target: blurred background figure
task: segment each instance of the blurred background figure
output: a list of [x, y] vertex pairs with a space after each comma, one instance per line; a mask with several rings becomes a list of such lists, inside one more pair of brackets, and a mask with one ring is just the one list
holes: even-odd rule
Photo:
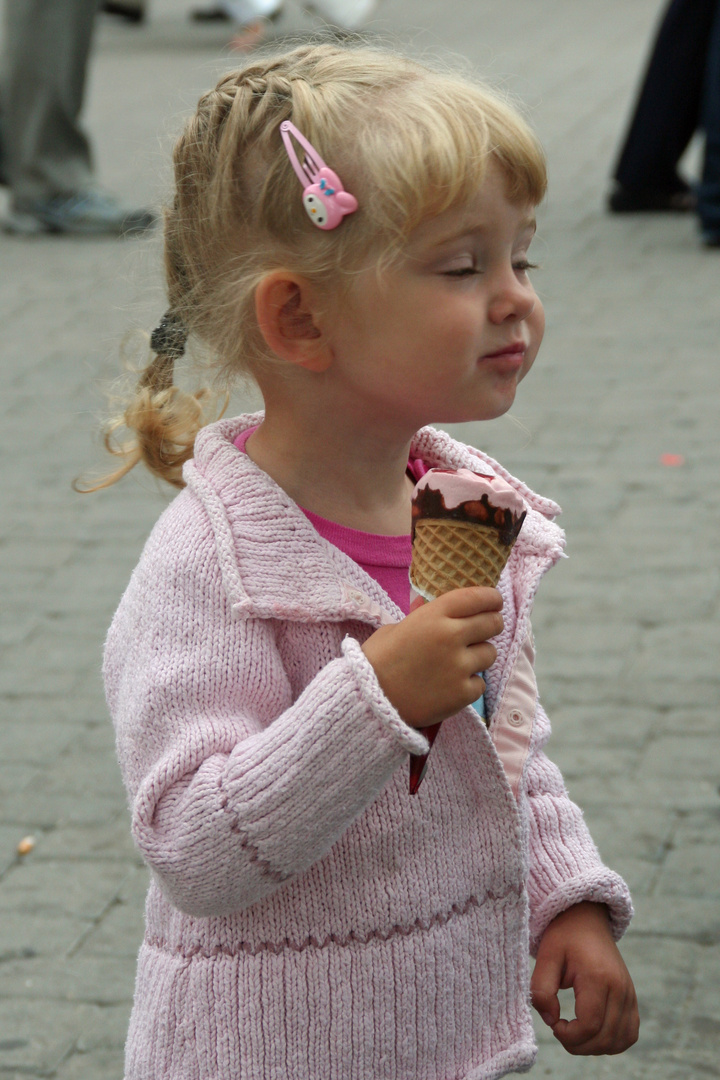
[[[617, 213], [699, 211], [704, 242], [709, 246], [720, 246], [720, 0], [671, 0], [661, 21], [625, 140], [614, 173], [615, 186], [608, 199], [608, 210]], [[697, 198], [688, 182], [678, 171], [679, 162], [694, 133], [703, 129], [706, 141], [702, 181], [697, 190]]]
[[87, 67], [98, 0], [4, 0], [4, 52], [0, 90], [0, 161], [2, 176], [10, 191], [10, 210], [2, 226], [7, 232], [26, 235], [51, 232], [81, 234], [116, 234], [142, 231], [151, 225], [155, 217], [148, 209], [124, 209], [115, 197], [101, 190], [95, 180], [89, 142], [78, 123], [84, 95]]
[[704, 160], [701, 181], [697, 189], [698, 210], [703, 240], [706, 246], [720, 249], [720, 3], [716, 3], [716, 9], [712, 28], [706, 65], [702, 123], [705, 136]]
[[146, 13], [146, 6], [144, 0], [106, 0], [100, 4], [101, 10], [107, 14], [120, 16], [129, 22], [133, 22], [138, 23], [144, 21]]
[[[262, 40], [269, 24], [281, 14], [285, 0], [212, 0], [208, 6], [191, 9], [190, 17], [197, 22], [229, 22], [236, 26], [236, 36], [232, 44], [237, 48], [250, 48]], [[377, 0], [314, 0], [309, 6], [330, 22], [345, 29], [357, 29], [371, 15]], [[147, 14], [149, 0], [104, 0], [100, 7], [105, 13], [119, 16], [130, 22], [143, 22]]]

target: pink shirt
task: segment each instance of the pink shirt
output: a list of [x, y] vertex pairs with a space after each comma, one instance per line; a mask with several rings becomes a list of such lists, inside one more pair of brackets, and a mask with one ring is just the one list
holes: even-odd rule
[[[304, 509], [300, 508], [322, 537], [340, 549], [379, 583], [404, 614], [409, 614], [410, 597], [409, 571], [411, 559], [411, 534], [397, 536], [368, 533], [343, 526]], [[429, 469], [420, 458], [411, 458], [408, 462], [408, 471], [415, 482], [419, 480]], [[244, 453], [247, 440], [257, 430], [257, 426], [242, 432], [233, 442]]]

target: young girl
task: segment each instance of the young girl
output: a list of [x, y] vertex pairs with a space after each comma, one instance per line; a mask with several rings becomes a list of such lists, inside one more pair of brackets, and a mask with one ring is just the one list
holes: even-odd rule
[[[544, 314], [528, 276], [535, 207], [546, 189], [542, 152], [522, 119], [496, 96], [467, 80], [365, 46], [324, 44], [256, 60], [205, 95], [175, 148], [176, 194], [164, 221], [170, 310], [152, 337], [155, 354], [122, 421], [137, 434], [118, 476], [140, 459], [182, 490], [155, 527], [110, 629], [104, 674], [137, 845], [152, 871], [127, 1054], [127, 1080], [479, 1080], [529, 1068], [536, 1054], [530, 1010], [529, 952], [535, 955], [532, 1001], [561, 1043], [573, 1054], [618, 1053], [636, 1041], [638, 1024], [634, 988], [615, 944], [631, 917], [625, 882], [603, 865], [555, 766], [543, 754], [550, 727], [537, 698], [529, 614], [540, 577], [562, 554], [557, 509], [482, 454], [426, 424], [491, 419], [507, 411], [540, 346]], [[521, 494], [528, 516], [497, 589], [460, 589], [408, 614], [411, 504], [413, 483], [431, 467], [499, 474]], [[199, 337], [226, 374], [255, 376], [266, 410], [202, 427], [202, 397], [183, 394], [172, 381], [188, 333]], [[424, 728], [444, 719], [420, 793], [408, 794], [408, 757], [428, 751]], [[574, 987], [577, 1019], [560, 1020], [557, 989]], [[487, 727], [470, 706], [485, 686], [477, 671], [486, 671]]]

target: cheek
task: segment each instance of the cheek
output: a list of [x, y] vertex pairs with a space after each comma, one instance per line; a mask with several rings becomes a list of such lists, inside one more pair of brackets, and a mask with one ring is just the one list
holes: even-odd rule
[[528, 327], [530, 334], [530, 347], [526, 355], [526, 359], [519, 377], [519, 382], [525, 377], [533, 365], [542, 341], [545, 327], [545, 320], [544, 311], [539, 301], [535, 309], [528, 320]]
[[444, 305], [434, 296], [425, 304], [421, 297], [409, 305], [406, 333], [412, 337], [416, 347], [426, 354], [432, 354], [436, 363], [439, 356], [443, 356], [449, 360], [453, 357], [458, 364], [475, 361], [481, 350], [480, 342], [486, 324], [480, 321], [476, 304], [469, 305], [451, 304]]
[[543, 306], [539, 298], [536, 300], [534, 309], [528, 320], [532, 342], [537, 353], [544, 335], [545, 325], [545, 315]]
[[538, 327], [532, 327], [531, 341], [531, 345], [526, 355], [525, 363], [522, 367], [518, 381], [519, 383], [525, 378], [535, 361], [535, 357], [538, 353], [542, 341], [545, 328], [545, 320], [541, 319], [538, 324]]

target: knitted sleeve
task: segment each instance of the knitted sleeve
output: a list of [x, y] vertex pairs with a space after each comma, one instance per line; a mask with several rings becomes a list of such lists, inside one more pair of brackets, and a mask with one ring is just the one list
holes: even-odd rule
[[623, 879], [604, 865], [577, 805], [572, 802], [565, 788], [560, 771], [541, 750], [550, 735], [550, 724], [542, 706], [538, 704], [533, 745], [526, 769], [526, 793], [529, 810], [529, 846], [530, 868], [528, 887], [530, 906], [530, 944], [532, 956], [536, 954], [542, 935], [550, 921], [563, 911], [579, 902], [590, 901], [606, 904], [610, 914], [612, 931], [616, 939], [622, 936], [633, 914], [629, 890]]
[[189, 512], [185, 498], [182, 545], [175, 541], [172, 505], [153, 533], [117, 612], [106, 643], [104, 673], [108, 701], [116, 728], [118, 756], [130, 799], [133, 838], [168, 899], [180, 910], [199, 916], [228, 914], [257, 902], [317, 862], [382, 790], [409, 752], [421, 753], [428, 748], [424, 736], [406, 725], [381, 692], [373, 670], [357, 642], [346, 637], [340, 655], [330, 659], [294, 702], [280, 661], [274, 621], [234, 617], [224, 590], [212, 533], [199, 503]]

